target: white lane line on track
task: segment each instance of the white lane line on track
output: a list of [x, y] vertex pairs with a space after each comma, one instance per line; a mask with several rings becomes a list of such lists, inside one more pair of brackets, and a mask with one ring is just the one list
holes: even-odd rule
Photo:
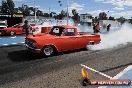
[[110, 79], [114, 78], [112, 77], [107, 75], [94, 69], [82, 64], [81, 65], [81, 66], [90, 70], [101, 75], [106, 77]]
[[1, 44], [0, 46], [4, 46], [15, 45], [20, 44], [24, 44], [26, 42], [19, 42], [21, 43], [17, 43], [5, 44]]
[[8, 37], [11, 38], [16, 38], [16, 36], [12, 36], [14, 37]]
[[15, 36], [11, 37], [4, 37], [0, 38], [0, 39], [9, 38], [26, 38], [24, 37], [20, 37]]
[[26, 38], [24, 37], [19, 37], [13, 36], [15, 37], [8, 37], [11, 38]]

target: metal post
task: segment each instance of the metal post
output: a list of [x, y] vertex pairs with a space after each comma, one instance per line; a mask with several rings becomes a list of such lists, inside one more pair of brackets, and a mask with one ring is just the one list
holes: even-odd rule
[[36, 5], [35, 0], [34, 0], [34, 4], [35, 12], [34, 19], [35, 25], [36, 27]]
[[67, 0], [67, 26], [69, 23], [69, 0]]
[[50, 11], [51, 13], [50, 8], [49, 6], [49, 20], [48, 18], [49, 26], [51, 21], [50, 20]]

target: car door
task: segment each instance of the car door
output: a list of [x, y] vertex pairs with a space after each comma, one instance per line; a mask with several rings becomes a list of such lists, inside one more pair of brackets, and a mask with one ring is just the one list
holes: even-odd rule
[[[67, 46], [73, 50], [74, 49], [78, 49], [85, 48], [89, 41], [88, 37], [87, 36], [79, 35], [77, 34], [77, 30], [75, 29], [67, 29], [68, 33], [66, 32], [63, 33], [64, 37], [65, 38], [65, 36], [68, 36], [67, 41], [69, 41], [68, 44], [72, 46]], [[67, 39], [65, 39], [65, 40], [66, 40]]]
[[77, 48], [77, 45], [76, 47], [78, 39], [76, 37], [75, 29], [69, 28], [70, 29], [65, 29], [62, 34], [61, 39], [62, 42], [61, 45], [62, 43], [61, 47], [62, 46], [64, 51], [71, 50], [73, 50]]
[[18, 29], [19, 34], [23, 34], [24, 33], [23, 28], [24, 27], [20, 25], [19, 24]]

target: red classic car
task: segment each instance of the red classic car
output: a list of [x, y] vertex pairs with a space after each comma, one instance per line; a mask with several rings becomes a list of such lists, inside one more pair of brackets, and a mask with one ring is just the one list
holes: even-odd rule
[[24, 34], [23, 29], [22, 25], [23, 26], [22, 24], [17, 24], [11, 27], [7, 28], [5, 28], [0, 30], [0, 34], [3, 35], [10, 34], [11, 35], [20, 34]]
[[84, 34], [80, 35], [77, 31], [77, 27], [75, 26], [67, 26], [63, 25], [65, 26], [53, 26], [53, 27], [50, 32], [46, 34], [44, 33], [39, 34], [35, 35], [31, 35], [26, 37], [25, 40], [25, 44], [26, 46], [29, 50], [37, 53], [41, 53], [46, 56], [50, 56], [54, 54], [56, 52], [60, 52], [64, 51], [73, 50], [77, 49], [86, 48], [87, 45], [90, 44], [96, 44], [100, 43], [101, 39], [100, 40], [100, 35], [96, 34], [88, 34], [82, 35]]

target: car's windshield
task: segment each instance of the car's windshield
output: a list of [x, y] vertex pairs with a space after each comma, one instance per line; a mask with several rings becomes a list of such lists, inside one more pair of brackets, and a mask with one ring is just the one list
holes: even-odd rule
[[18, 27], [18, 24], [15, 25], [11, 27], [15, 27], [14, 28]]
[[54, 35], [61, 36], [62, 33], [64, 29], [63, 27], [55, 27], [57, 26], [53, 27], [49, 33], [49, 34]]
[[22, 25], [21, 24], [17, 24], [11, 27], [17, 28], [18, 27], [22, 27]]

